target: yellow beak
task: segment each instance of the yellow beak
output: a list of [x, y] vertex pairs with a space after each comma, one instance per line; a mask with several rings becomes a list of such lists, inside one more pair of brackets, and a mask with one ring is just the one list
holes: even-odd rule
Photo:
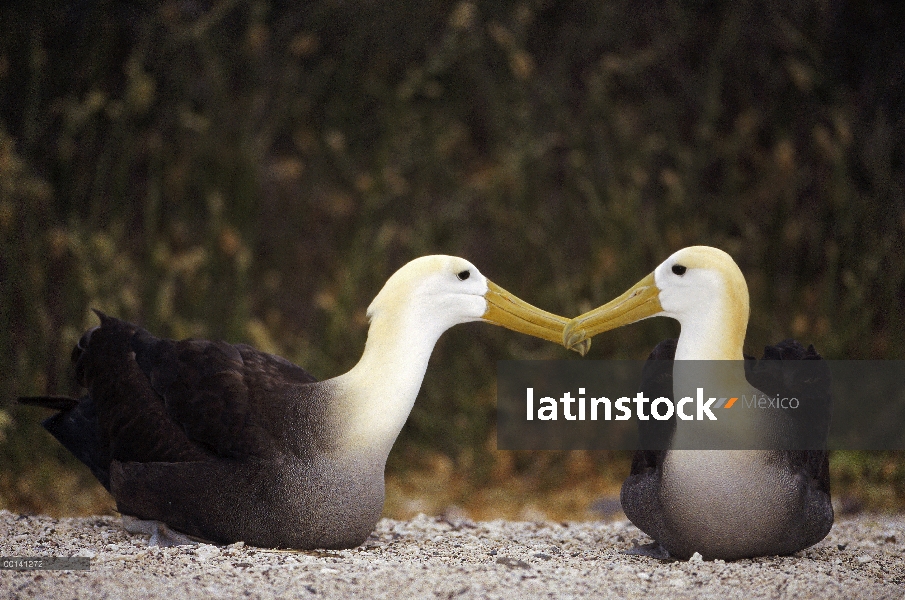
[[659, 293], [653, 273], [651, 273], [614, 300], [608, 303], [572, 319], [563, 330], [563, 344], [568, 348], [587, 342], [596, 334], [614, 329], [657, 314], [663, 311], [658, 297]]
[[[492, 323], [500, 326], [559, 344], [563, 339], [563, 329], [570, 320], [542, 310], [527, 303], [488, 280], [488, 290], [484, 295], [487, 305], [487, 309], [482, 318], [486, 322]], [[590, 347], [590, 339], [568, 346], [584, 356]]]

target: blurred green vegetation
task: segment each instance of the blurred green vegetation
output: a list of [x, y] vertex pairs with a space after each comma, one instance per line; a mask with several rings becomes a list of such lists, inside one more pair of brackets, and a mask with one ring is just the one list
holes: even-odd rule
[[[74, 393], [68, 354], [82, 331], [96, 323], [90, 307], [140, 323], [157, 335], [211, 337], [246, 343], [286, 356], [325, 379], [354, 365], [366, 337], [365, 308], [391, 273], [413, 257], [439, 252], [467, 257], [499, 285], [550, 311], [574, 316], [619, 294], [674, 250], [693, 243], [718, 246], [733, 254], [749, 281], [752, 310], [747, 352], [791, 336], [816, 346], [826, 358], [903, 358], [905, 278], [905, 20], [894, 4], [823, 0], [711, 2], [563, 1], [551, 0], [345, 2], [33, 0], [0, 6], [0, 329], [0, 507], [67, 515], [112, 509], [112, 501], [40, 426], [41, 412], [12, 405], [18, 395]], [[431, 499], [406, 504], [405, 496], [430, 496], [489, 517], [494, 506], [528, 497], [537, 509], [573, 516], [584, 510], [550, 498], [612, 493], [629, 469], [626, 454], [503, 453], [495, 450], [495, 360], [514, 358], [570, 358], [561, 347], [476, 323], [452, 329], [438, 343], [417, 404], [391, 457], [388, 512], [443, 508]], [[837, 453], [832, 460], [836, 492], [869, 509], [905, 506], [905, 467], [899, 454]], [[678, 326], [661, 318], [595, 338], [592, 357], [640, 358]]]

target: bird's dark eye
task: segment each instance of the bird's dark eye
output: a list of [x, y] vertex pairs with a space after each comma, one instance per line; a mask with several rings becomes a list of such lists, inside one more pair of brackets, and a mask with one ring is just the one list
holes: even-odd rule
[[463, 270], [456, 275], [458, 279], [463, 281], [469, 278], [470, 276], [470, 271], [468, 270]]
[[685, 273], [687, 269], [686, 267], [682, 265], [677, 264], [672, 267], [672, 272], [677, 275], [681, 276]]

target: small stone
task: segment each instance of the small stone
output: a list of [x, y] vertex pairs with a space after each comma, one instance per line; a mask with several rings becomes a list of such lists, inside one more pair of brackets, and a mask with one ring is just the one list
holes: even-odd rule
[[636, 574], [638, 578], [646, 581], [651, 579], [651, 574], [646, 572], [640, 572]]
[[697, 552], [696, 552], [690, 557], [688, 562], [694, 562], [696, 563], [703, 562], [703, 558], [701, 554]]
[[532, 555], [536, 558], [538, 558], [544, 560], [551, 560], [553, 556], [543, 553], [539, 552]]
[[516, 568], [529, 569], [530, 565], [524, 561], [516, 559], [509, 557], [500, 557], [496, 559], [496, 563], [506, 566], [510, 568]]
[[859, 564], [863, 564], [873, 561], [872, 556], [864, 554], [866, 555], [857, 556], [856, 560]]
[[205, 561], [209, 560], [215, 556], [219, 556], [221, 552], [219, 548], [215, 546], [207, 544], [199, 544], [194, 553], [200, 560]]

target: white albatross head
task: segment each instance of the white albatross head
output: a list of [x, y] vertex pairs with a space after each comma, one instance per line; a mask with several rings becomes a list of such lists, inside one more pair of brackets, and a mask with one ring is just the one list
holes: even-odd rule
[[614, 300], [571, 320], [563, 331], [563, 344], [569, 348], [586, 341], [597, 334], [653, 316], [668, 316], [680, 322], [682, 329], [676, 358], [714, 359], [741, 359], [743, 342], [749, 316], [749, 302], [747, 286], [743, 275], [731, 256], [719, 249], [705, 246], [691, 246], [675, 252], [651, 273]]
[[[558, 343], [562, 341], [562, 331], [568, 319], [542, 310], [523, 301], [490, 281], [470, 261], [454, 256], [434, 255], [414, 259], [393, 274], [369, 306], [367, 314], [373, 326], [378, 320], [385, 319], [407, 322], [431, 337], [437, 337], [452, 326], [473, 321], [482, 321], [502, 326], [509, 329]], [[588, 344], [577, 343], [575, 349], [583, 354], [587, 351]]]

